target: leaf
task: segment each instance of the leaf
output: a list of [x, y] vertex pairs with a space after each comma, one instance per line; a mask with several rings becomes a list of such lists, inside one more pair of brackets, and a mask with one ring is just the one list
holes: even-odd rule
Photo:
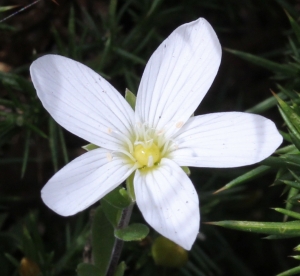
[[136, 97], [130, 90], [126, 88], [125, 93], [125, 98], [126, 100], [132, 108], [134, 111], [135, 109], [136, 101]]
[[264, 175], [270, 171], [271, 169], [271, 167], [262, 165], [252, 170], [251, 170], [244, 174], [236, 178], [225, 185], [220, 189], [213, 193], [215, 194], [233, 187], [251, 180], [255, 179]]
[[300, 150], [300, 139], [290, 131], [289, 130], [290, 137], [292, 141], [292, 142], [294, 145], [298, 150], [299, 152]]
[[300, 266], [296, 267], [295, 267], [279, 274], [276, 276], [289, 276], [298, 274], [299, 276], [300, 270]]
[[23, 241], [23, 249], [22, 247], [25, 256], [36, 262], [38, 261], [38, 250], [36, 250], [36, 247], [28, 230], [25, 226], [23, 229], [22, 243]]
[[136, 198], [135, 197], [134, 185], [133, 181], [135, 173], [134, 171], [126, 180], [126, 184], [127, 192], [132, 202], [135, 202]]
[[75, 22], [75, 13], [73, 5], [72, 7], [71, 5], [69, 18], [68, 25], [68, 30], [69, 48], [69, 55], [67, 56], [73, 57], [71, 58], [77, 59], [76, 52], [76, 39]]
[[5, 257], [17, 268], [20, 266], [20, 263], [15, 257], [8, 253], [4, 253]]
[[296, 21], [290, 16], [288, 12], [286, 12], [287, 15], [290, 22], [292, 28], [296, 36], [299, 43], [300, 43], [300, 27]]
[[285, 235], [292, 236], [290, 235], [300, 236], [300, 221], [280, 222], [264, 222], [242, 221], [235, 221], [228, 220], [228, 221], [212, 222], [206, 223], [227, 228], [237, 230], [256, 233], [275, 235]]
[[92, 144], [88, 144], [84, 146], [81, 147], [85, 150], [88, 151], [89, 151], [99, 148], [99, 146]]
[[115, 230], [115, 237], [116, 237], [124, 241], [139, 241], [145, 238], [149, 233], [149, 229], [146, 225], [139, 223], [134, 223], [124, 228]]
[[267, 60], [268, 59], [263, 58], [247, 53], [240, 51], [225, 48], [226, 51], [231, 53], [245, 60], [274, 72], [275, 73], [280, 73], [289, 76], [296, 76], [298, 73], [298, 69], [290, 65], [282, 64]]
[[191, 172], [189, 168], [190, 167], [184, 166], [182, 167], [181, 167], [185, 173], [189, 176], [191, 175]]
[[30, 141], [31, 135], [31, 131], [27, 129], [25, 139], [24, 151], [22, 164], [21, 173], [21, 179], [23, 178], [27, 167], [29, 155]]
[[293, 134], [300, 140], [300, 118], [296, 112], [285, 102], [279, 97], [274, 93], [273, 94], [277, 100], [278, 103], [280, 108], [279, 109], [280, 112], [284, 120]]
[[118, 187], [106, 195], [103, 199], [116, 208], [120, 209], [124, 209], [128, 207], [132, 202], [125, 189], [123, 188]]
[[117, 227], [121, 217], [122, 213], [122, 209], [117, 208], [111, 205], [109, 202], [102, 199], [100, 202], [104, 212], [107, 218], [113, 226], [115, 228]]
[[80, 263], [77, 267], [77, 275], [80, 276], [105, 276], [105, 274], [102, 274], [99, 268], [94, 265], [86, 263]]
[[19, 6], [20, 5], [14, 5], [12, 6], [0, 6], [0, 12], [4, 12], [15, 8]]
[[[277, 105], [277, 100], [272, 96], [270, 97], [256, 105], [251, 108], [246, 110], [245, 112], [252, 113], [254, 113], [259, 114], [264, 112]], [[282, 93], [278, 93], [278, 96], [281, 98], [286, 98], [286, 96], [281, 92]]]
[[295, 188], [299, 190], [300, 188], [300, 183], [298, 182], [287, 180], [281, 180], [281, 182], [291, 187]]
[[140, 64], [144, 66], [146, 65], [146, 61], [143, 59], [123, 49], [119, 48], [115, 47], [117, 48], [114, 48], [115, 53], [120, 56], [126, 59], [131, 60], [134, 64], [137, 63], [135, 64]]
[[96, 209], [92, 224], [92, 249], [94, 262], [95, 266], [99, 269], [100, 273], [99, 275], [106, 275], [107, 270], [109, 266], [111, 259], [112, 252], [114, 247], [115, 240], [114, 233], [114, 228], [106, 217], [103, 211], [103, 207], [100, 206]]
[[300, 214], [296, 212], [281, 208], [274, 208], [274, 210], [287, 216], [292, 217], [296, 219], [300, 219]]
[[114, 276], [123, 276], [125, 271], [127, 267], [125, 262], [124, 261], [122, 262], [118, 265], [114, 274]]
[[58, 172], [58, 157], [57, 138], [57, 126], [55, 121], [50, 117], [49, 118], [49, 140], [48, 138], [50, 150], [51, 151], [52, 161], [55, 173], [57, 170]]
[[287, 239], [291, 238], [298, 237], [298, 235], [270, 235], [263, 238], [264, 239], [272, 240], [281, 239]]

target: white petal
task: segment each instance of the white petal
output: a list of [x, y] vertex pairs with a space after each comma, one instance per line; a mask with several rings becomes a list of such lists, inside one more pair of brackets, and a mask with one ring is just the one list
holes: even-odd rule
[[123, 159], [113, 155], [113, 153], [105, 149], [99, 148], [86, 153], [75, 159], [54, 175], [43, 188], [41, 192], [43, 201], [50, 209], [63, 216], [69, 216], [77, 213], [87, 208], [111, 191], [124, 181], [133, 171], [132, 165], [125, 163]]
[[158, 168], [151, 171], [145, 172], [137, 170], [135, 174], [134, 183], [137, 204], [145, 219], [157, 232], [171, 240], [187, 250], [190, 250], [194, 242], [199, 231], [200, 218], [199, 209], [199, 202], [197, 193], [191, 181], [179, 166], [171, 160], [167, 159], [162, 159], [161, 163]]
[[209, 23], [205, 19], [201, 18], [193, 22], [181, 26], [174, 31], [158, 48], [153, 54], [148, 62], [143, 75], [138, 92], [136, 104], [136, 113], [137, 121], [148, 123], [150, 127], [152, 127], [169, 135], [177, 131], [181, 125], [186, 122], [202, 100], [212, 83], [217, 73], [221, 59], [221, 47], [215, 32]]
[[190, 119], [174, 137], [174, 141], [176, 150], [172, 151], [169, 157], [181, 166], [210, 167], [217, 167], [222, 168], [243, 166], [253, 164], [262, 160], [271, 155], [282, 142], [282, 137], [278, 132], [274, 123], [270, 120], [258, 115], [239, 112], [228, 112], [224, 113], [216, 113], [193, 117]]
[[102, 147], [114, 150], [122, 148], [119, 136], [124, 136], [128, 137], [131, 133], [131, 126], [134, 119], [134, 113], [132, 109], [122, 96], [105, 79], [89, 68], [82, 64], [71, 59], [56, 55], [46, 55], [33, 62], [30, 68], [31, 77], [39, 98], [45, 108], [58, 123], [74, 134], [90, 142]]

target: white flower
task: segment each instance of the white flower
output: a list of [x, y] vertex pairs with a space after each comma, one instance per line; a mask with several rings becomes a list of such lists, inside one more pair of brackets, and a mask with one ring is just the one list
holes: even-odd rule
[[211, 167], [225, 168], [248, 165], [258, 162], [272, 154], [283, 140], [273, 122], [261, 116], [238, 112], [217, 113], [191, 117], [210, 87], [218, 70], [221, 58], [221, 47], [213, 29], [205, 19], [201, 18], [193, 22], [180, 26], [164, 41], [153, 54], [147, 64], [138, 91], [135, 112], [113, 86], [99, 75], [84, 65], [70, 59], [56, 55], [48, 55], [40, 58], [33, 63], [30, 69], [32, 80], [44, 107], [59, 124], [76, 135], [100, 147], [84, 154], [72, 161], [52, 177], [42, 190], [42, 198], [46, 205], [60, 215], [67, 216], [75, 214], [85, 209], [100, 199], [119, 185], [135, 171], [134, 185], [137, 204], [146, 221], [158, 232], [186, 249], [190, 249], [195, 240], [199, 230], [200, 219], [198, 195], [192, 183], [180, 166]]

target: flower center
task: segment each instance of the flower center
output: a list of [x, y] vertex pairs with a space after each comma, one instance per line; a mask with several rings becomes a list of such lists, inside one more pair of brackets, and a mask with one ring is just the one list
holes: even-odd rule
[[151, 167], [156, 163], [160, 161], [161, 157], [161, 153], [159, 147], [154, 143], [149, 144], [151, 145], [147, 145], [147, 143], [139, 143], [134, 146], [134, 152], [133, 154], [138, 163], [143, 167], [145, 166], [150, 167]]

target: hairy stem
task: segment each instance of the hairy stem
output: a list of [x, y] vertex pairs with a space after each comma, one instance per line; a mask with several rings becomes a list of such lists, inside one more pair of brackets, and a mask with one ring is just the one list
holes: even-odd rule
[[[116, 238], [112, 252], [110, 264], [108, 268], [107, 275], [108, 276], [113, 276], [117, 267], [122, 250], [123, 246], [123, 241], [117, 238]], [[132, 204], [123, 210], [121, 218], [117, 227], [117, 229], [121, 229], [127, 226], [130, 220], [131, 215], [134, 204]]]

